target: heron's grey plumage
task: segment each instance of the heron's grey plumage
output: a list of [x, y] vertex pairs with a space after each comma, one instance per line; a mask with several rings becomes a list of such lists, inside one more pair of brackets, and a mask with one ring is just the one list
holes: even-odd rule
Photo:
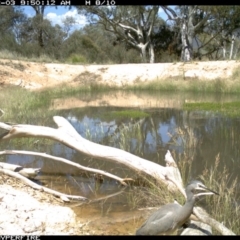
[[[197, 197], [202, 195], [215, 194], [219, 194], [207, 188], [199, 181], [193, 181], [186, 187], [186, 191], [187, 199], [183, 206], [177, 203], [172, 203], [165, 205], [161, 207], [149, 217], [145, 223], [136, 231], [136, 235], [152, 235], [169, 234], [173, 232], [183, 225], [189, 218], [191, 214]], [[205, 192], [197, 193], [198, 190], [203, 191], [209, 191]]]

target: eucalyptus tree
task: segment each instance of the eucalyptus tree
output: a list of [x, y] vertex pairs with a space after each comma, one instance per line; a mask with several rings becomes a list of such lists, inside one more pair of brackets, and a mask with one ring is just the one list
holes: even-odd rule
[[181, 60], [184, 61], [188, 61], [192, 60], [193, 56], [193, 48], [194, 40], [199, 31], [203, 29], [205, 24], [207, 23], [210, 13], [200, 8], [196, 5], [192, 5], [188, 6], [187, 5], [183, 5], [177, 6], [174, 10], [171, 6], [162, 5], [161, 7], [166, 14], [168, 18], [167, 20], [173, 21], [175, 25], [178, 29], [181, 40], [182, 47], [181, 54]]
[[16, 27], [25, 17], [25, 16], [21, 10], [19, 8], [11, 6], [0, 6], [0, 34], [0, 41], [1, 39], [0, 49], [5, 49], [12, 50], [9, 48], [14, 48], [14, 51], [17, 43], [16, 42], [16, 33], [18, 32], [14, 31], [18, 29]]
[[63, 22], [63, 30], [67, 35], [68, 38], [69, 36], [73, 26], [76, 24], [76, 20], [71, 16], [67, 16], [63, 19], [62, 24]]
[[99, 23], [103, 25], [105, 30], [115, 35], [118, 40], [123, 42], [135, 49], [141, 54], [142, 62], [148, 62], [152, 63], [155, 61], [154, 56], [154, 47], [152, 41], [152, 35], [155, 24], [158, 17], [159, 6], [152, 6], [147, 6], [85, 6], [75, 6], [80, 14], [84, 14], [87, 16], [90, 23], [93, 24]]
[[203, 6], [193, 5], [189, 6], [185, 5], [181, 5], [174, 8], [165, 5], [161, 7], [167, 15], [169, 20], [174, 23], [176, 31], [178, 32], [178, 35], [181, 40], [182, 49], [181, 54], [181, 61], [190, 61], [194, 56], [194, 50], [201, 55], [205, 55], [209, 56], [216, 52], [215, 59], [219, 55], [218, 53], [222, 51], [224, 57], [228, 45], [232, 43], [232, 50], [229, 50], [229, 57], [233, 56], [233, 41], [238, 35], [239, 24], [240, 20], [239, 16], [240, 12], [240, 6]]
[[36, 25], [35, 23], [35, 25], [37, 32], [38, 43], [41, 48], [45, 47], [44, 46], [43, 34], [44, 28], [43, 30], [44, 15], [44, 11], [46, 7], [47, 6], [41, 6], [35, 5], [31, 7], [35, 10], [35, 12], [36, 14], [34, 18], [35, 18]]
[[[32, 21], [32, 26], [35, 37], [37, 39], [38, 45], [42, 48], [44, 48], [46, 44], [47, 46], [47, 41], [49, 41], [49, 39], [55, 39], [57, 38], [53, 36], [53, 34], [62, 35], [62, 33], [60, 33], [60, 26], [56, 25], [56, 27], [53, 32], [49, 31], [51, 24], [48, 20], [44, 18], [44, 12], [47, 6], [39, 5], [35, 5], [31, 7], [35, 10], [35, 16], [31, 19]], [[65, 30], [69, 30], [70, 25], [73, 24], [74, 24], [74, 19], [70, 18], [66, 18], [64, 22], [64, 26]], [[68, 34], [68, 32], [67, 32], [65, 38]]]
[[[18, 43], [20, 47], [19, 52], [23, 55], [28, 57], [37, 56], [43, 54], [59, 59], [62, 54], [61, 47], [63, 43], [67, 36], [67, 32], [66, 34], [59, 25], [52, 26], [51, 22], [47, 19], [43, 19], [43, 21], [41, 24], [42, 32], [39, 36], [39, 20], [34, 17], [26, 19], [28, 20], [24, 22], [18, 26]], [[39, 37], [41, 34], [41, 40]]]
[[[212, 6], [210, 9], [210, 15], [207, 27], [206, 27], [204, 32], [210, 36], [208, 42], [207, 42], [212, 49], [212, 52], [215, 52], [215, 59], [221, 57], [224, 59], [229, 58], [230, 59], [237, 54], [238, 47], [236, 43], [239, 43], [240, 37], [240, 17], [239, 19], [240, 11], [240, 6], [232, 5], [233, 6], [227, 5], [229, 6]], [[219, 53], [223, 53], [220, 57]]]
[[50, 25], [51, 25], [49, 21], [46, 19], [44, 19], [44, 11], [46, 7], [44, 6], [32, 6], [32, 7], [35, 11], [36, 15], [32, 17], [28, 17], [27, 20], [23, 21], [18, 25], [18, 29], [17, 40], [19, 44], [19, 45], [24, 46], [24, 50], [25, 51], [21, 50], [22, 55], [27, 54], [28, 50], [33, 55], [38, 54], [38, 55], [43, 52], [46, 44], [45, 38], [46, 34], [46, 28]]
[[0, 6], [0, 17], [1, 15], [0, 22], [0, 26], [1, 36], [12, 28], [18, 19], [22, 16], [22, 12], [18, 9], [17, 9], [12, 6]]

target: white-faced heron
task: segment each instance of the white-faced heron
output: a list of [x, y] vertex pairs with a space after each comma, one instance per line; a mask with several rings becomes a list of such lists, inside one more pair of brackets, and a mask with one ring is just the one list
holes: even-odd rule
[[[149, 217], [143, 225], [136, 231], [136, 235], [161, 235], [168, 234], [172, 233], [184, 224], [189, 218], [191, 214], [197, 197], [202, 195], [219, 194], [209, 189], [201, 182], [195, 180], [190, 183], [186, 188], [187, 200], [183, 206], [177, 203], [172, 203], [165, 205], [161, 207]], [[200, 191], [206, 191], [204, 192], [198, 192]]]

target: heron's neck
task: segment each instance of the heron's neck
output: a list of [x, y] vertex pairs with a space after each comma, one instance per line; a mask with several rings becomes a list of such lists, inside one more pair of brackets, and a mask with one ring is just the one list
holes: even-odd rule
[[181, 209], [181, 214], [178, 214], [181, 216], [182, 224], [185, 222], [184, 220], [188, 219], [190, 216], [192, 212], [194, 205], [195, 201], [195, 197], [190, 195], [190, 197], [188, 194], [188, 197], [185, 203]]
[[185, 202], [184, 206], [187, 205], [189, 207], [193, 208], [196, 198], [195, 198], [194, 194], [188, 194], [187, 197], [186, 204]]

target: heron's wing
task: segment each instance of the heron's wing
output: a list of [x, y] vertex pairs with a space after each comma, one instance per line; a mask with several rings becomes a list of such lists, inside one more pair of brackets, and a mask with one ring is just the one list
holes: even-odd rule
[[137, 230], [136, 234], [143, 235], [156, 235], [160, 234], [169, 233], [174, 230], [175, 230], [176, 226], [176, 224], [174, 220], [174, 214], [181, 206], [177, 204], [168, 204], [166, 205], [165, 205], [160, 208], [150, 216], [144, 224]]
[[174, 213], [170, 212], [166, 214], [161, 218], [160, 219], [156, 219], [153, 221], [149, 221], [149, 218], [142, 226], [142, 227], [137, 230], [136, 234], [139, 235], [156, 235], [170, 233], [173, 228], [173, 222], [174, 224], [173, 218], [173, 214]]

